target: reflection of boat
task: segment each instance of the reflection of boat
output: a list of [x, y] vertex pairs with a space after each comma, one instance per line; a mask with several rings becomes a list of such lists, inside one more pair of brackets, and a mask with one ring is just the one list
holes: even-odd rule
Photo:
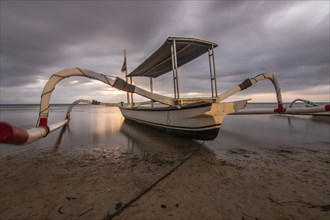
[[188, 149], [188, 153], [194, 148], [200, 148], [202, 144], [195, 140], [187, 139], [177, 136], [172, 136], [156, 129], [153, 129], [132, 121], [125, 119], [121, 126], [120, 131], [123, 134], [127, 137], [127, 146], [130, 147], [135, 154], [145, 153], [166, 154], [174, 155], [181, 152], [184, 156]]
[[[86, 77], [98, 80], [115, 88], [127, 92], [127, 103], [107, 103], [108, 106], [118, 106], [125, 118], [142, 124], [159, 128], [173, 134], [177, 134], [195, 139], [208, 140], [214, 139], [217, 135], [222, 122], [225, 116], [229, 114], [295, 114], [316, 113], [330, 111], [330, 105], [326, 105], [306, 108], [284, 108], [279, 85], [273, 74], [267, 73], [260, 74], [253, 78], [247, 79], [237, 86], [219, 95], [218, 94], [215, 66], [214, 48], [218, 46], [216, 43], [193, 38], [169, 37], [162, 46], [133, 71], [127, 74], [126, 55], [122, 71], [126, 73], [126, 81], [118, 77], [112, 77], [85, 69], [73, 68], [60, 71], [53, 75], [48, 81], [44, 88], [41, 98], [38, 127], [27, 131], [17, 128], [5, 123], [0, 123], [2, 132], [0, 136], [0, 142], [19, 144], [28, 143], [39, 139], [45, 136], [49, 133], [63, 126], [68, 122], [68, 118], [59, 123], [48, 125], [49, 104], [52, 93], [57, 83], [66, 78], [73, 76], [79, 76]], [[184, 98], [180, 97], [178, 74], [177, 68], [208, 52], [210, 76], [211, 97], [198, 97]], [[222, 101], [239, 92], [248, 88], [263, 79], [270, 79], [274, 86], [277, 98], [277, 107], [273, 109], [241, 110], [246, 107], [247, 100], [243, 100], [234, 102], [224, 102]], [[153, 92], [153, 79], [171, 71], [173, 74], [173, 79], [174, 97], [170, 97], [159, 94]], [[132, 77], [150, 77], [150, 91], [141, 88], [132, 84]], [[144, 103], [137, 103], [133, 101], [133, 93], [140, 95], [149, 99], [148, 106]], [[82, 102], [90, 104], [104, 104], [97, 101], [82, 100], [78, 100], [75, 104]], [[166, 106], [159, 107], [159, 103]]]

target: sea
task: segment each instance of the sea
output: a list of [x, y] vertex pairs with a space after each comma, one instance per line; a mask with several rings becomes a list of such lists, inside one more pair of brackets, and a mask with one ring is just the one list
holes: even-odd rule
[[[108, 149], [121, 151], [129, 151], [135, 153], [153, 151], [169, 148], [173, 145], [181, 145], [186, 148], [193, 147], [203, 144], [208, 149], [218, 155], [231, 149], [241, 149], [253, 151], [262, 149], [275, 150], [330, 150], [330, 116], [298, 116], [276, 115], [230, 115], [225, 117], [218, 135], [213, 141], [196, 141], [170, 135], [157, 130], [146, 127], [130, 122], [125, 121], [118, 108], [92, 105], [76, 105], [72, 111], [69, 125], [50, 134], [46, 137], [36, 142], [29, 144], [20, 146], [4, 144], [0, 144], [0, 157], [36, 150], [44, 151], [51, 150], [55, 150], [64, 153], [79, 150]], [[0, 105], [0, 121], [4, 121], [21, 128], [28, 129], [35, 127], [38, 119], [39, 105], [30, 104], [32, 105]], [[56, 104], [50, 106], [49, 123], [59, 122], [65, 118], [69, 105], [65, 104]], [[248, 104], [247, 108], [276, 108], [276, 103], [254, 103]]]

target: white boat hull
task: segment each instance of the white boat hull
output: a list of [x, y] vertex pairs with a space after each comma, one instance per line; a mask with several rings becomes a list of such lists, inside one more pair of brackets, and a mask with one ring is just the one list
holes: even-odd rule
[[200, 140], [212, 140], [217, 137], [222, 122], [225, 116], [226, 115], [245, 107], [247, 101], [238, 101], [240, 102], [224, 103], [200, 103], [186, 106], [179, 109], [173, 107], [149, 108], [143, 107], [136, 108], [120, 107], [120, 110], [125, 119], [131, 120], [145, 125], [155, 127], [165, 131], [170, 134], [174, 134]]

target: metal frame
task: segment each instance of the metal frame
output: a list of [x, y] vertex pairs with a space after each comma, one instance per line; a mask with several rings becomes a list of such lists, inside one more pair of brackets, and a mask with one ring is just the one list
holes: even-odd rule
[[173, 79], [174, 93], [174, 97], [175, 99], [179, 99], [180, 97], [179, 91], [178, 74], [177, 56], [176, 51], [176, 40], [174, 39], [171, 43], [171, 55], [172, 61]]
[[209, 61], [210, 74], [211, 84], [211, 88], [212, 98], [218, 97], [217, 79], [216, 78], [215, 60], [214, 55], [214, 47], [212, 44], [212, 47], [208, 49]]
[[[179, 53], [183, 50], [188, 47], [189, 43], [188, 45], [180, 49], [182, 50], [177, 51], [177, 42], [180, 43], [180, 38], [168, 38], [167, 41], [170, 45], [171, 62], [172, 66], [173, 80], [173, 85], [174, 101], [175, 105], [180, 106], [184, 103], [184, 99], [180, 99], [179, 83], [178, 72], [178, 51]], [[214, 48], [218, 46], [217, 44], [211, 44], [204, 45], [207, 49], [209, 61], [210, 76], [211, 84], [211, 97], [213, 101], [211, 102], [213, 102], [217, 101], [218, 97], [218, 90], [216, 74], [215, 61]], [[128, 103], [132, 105], [133, 105], [133, 95], [132, 92], [130, 97], [128, 93]], [[150, 76], [150, 92], [153, 93], [153, 84], [152, 77], [154, 77], [155, 76]], [[130, 75], [126, 75], [126, 81], [130, 80], [130, 84], [132, 84], [132, 76]], [[151, 100], [151, 107], [153, 107], [155, 102]], [[162, 61], [161, 63], [156, 65], [157, 67], [161, 64], [166, 61]], [[183, 38], [186, 40], [189, 38]], [[161, 48], [165, 46], [163, 44], [163, 46]], [[147, 60], [150, 59], [149, 57]], [[169, 58], [166, 59], [169, 60]]]
[[[178, 69], [177, 56], [176, 45], [176, 41], [174, 38], [171, 42], [171, 51], [172, 65], [173, 77], [174, 97], [176, 99], [180, 99], [179, 87], [178, 76]], [[214, 45], [212, 45], [208, 50], [209, 66], [210, 70], [211, 90], [212, 98], [217, 98], [218, 96], [218, 90], [216, 74], [215, 62], [214, 49]], [[180, 104], [180, 102], [177, 103]]]
[[[150, 79], [150, 92], [153, 93], [153, 81], [151, 76]], [[154, 102], [155, 101], [151, 100], [151, 107], [154, 107]]]
[[[134, 93], [130, 93], [131, 102], [132, 106], [134, 105], [133, 94]], [[130, 78], [130, 84], [133, 85], [133, 83], [132, 76], [128, 78]]]
[[[174, 97], [176, 99], [180, 99], [179, 85], [178, 70], [177, 52], [176, 49], [176, 42], [174, 38], [171, 43], [171, 49], [172, 65], [173, 77]], [[212, 98], [217, 98], [218, 96], [218, 88], [216, 72], [215, 67], [214, 48], [214, 45], [213, 45], [208, 49], [209, 61], [210, 72], [211, 86], [211, 90]]]

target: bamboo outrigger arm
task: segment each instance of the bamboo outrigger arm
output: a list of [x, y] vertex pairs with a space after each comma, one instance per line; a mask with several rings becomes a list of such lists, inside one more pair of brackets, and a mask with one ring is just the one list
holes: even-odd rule
[[138, 94], [142, 96], [161, 103], [168, 105], [174, 105], [174, 99], [172, 98], [153, 93], [138, 87], [130, 84], [126, 82], [122, 79], [117, 77], [110, 77], [103, 74], [98, 73], [89, 70], [77, 68], [69, 68], [71, 69], [66, 69], [58, 72], [50, 77], [44, 88], [41, 97], [39, 117], [39, 126], [47, 126], [47, 121], [49, 110], [49, 104], [52, 93], [58, 83], [62, 80], [69, 77], [74, 76], [80, 76], [95, 79], [100, 81], [113, 87], [123, 91], [134, 93]]
[[[69, 107], [66, 114], [66, 118], [70, 119], [70, 114], [72, 110], [76, 105], [81, 104], [97, 105], [111, 107], [116, 107], [123, 106], [124, 104], [123, 102], [119, 103], [108, 103], [102, 102], [95, 100], [80, 99], [75, 101], [74, 101]], [[138, 102], [134, 103], [134, 106], [139, 106], [149, 104], [151, 104], [151, 101], [146, 101], [142, 102]]]
[[36, 141], [42, 138], [47, 136], [50, 133], [64, 126], [68, 123], [69, 119], [65, 119], [65, 120], [46, 126], [38, 127], [26, 130], [21, 128], [16, 127], [8, 123], [4, 122], [0, 122], [1, 133], [0, 134], [0, 143], [12, 144], [17, 145], [28, 144]]
[[[301, 115], [322, 115], [326, 116], [327, 115], [322, 113], [327, 112], [329, 112], [330, 110], [330, 105], [323, 105], [321, 106], [307, 107], [287, 108], [283, 108], [283, 110], [282, 114]], [[277, 112], [272, 109], [263, 109], [259, 108], [261, 109], [246, 109], [242, 110], [232, 113], [229, 114], [232, 115], [249, 115], [268, 114], [278, 114], [278, 112]]]
[[111, 107], [117, 107], [120, 105], [117, 103], [105, 103], [94, 100], [80, 99], [75, 101], [74, 101], [69, 107], [66, 114], [66, 118], [69, 118], [70, 116], [71, 110], [72, 112], [73, 107], [79, 104], [84, 104], [95, 105], [99, 105]]
[[[309, 101], [307, 103], [306, 100], [298, 99], [295, 100], [291, 103], [290, 108], [284, 108], [280, 89], [279, 84], [274, 75], [269, 73], [261, 73], [255, 77], [247, 79], [237, 86], [221, 94], [218, 98], [218, 103], [233, 95], [241, 91], [246, 89], [260, 81], [264, 79], [269, 79], [273, 83], [277, 98], [278, 108], [274, 109], [254, 109], [242, 110], [229, 114], [232, 115], [244, 115], [267, 114], [312, 114], [326, 112], [330, 112], [330, 105], [315, 106], [315, 104]], [[298, 101], [303, 101], [308, 104], [313, 104], [313, 107], [303, 108], [291, 108], [293, 102]]]
[[275, 89], [277, 100], [278, 105], [278, 109], [274, 110], [278, 113], [282, 113], [284, 108], [283, 109], [283, 104], [282, 100], [281, 91], [278, 82], [273, 74], [269, 73], [262, 73], [256, 76], [257, 77], [247, 79], [244, 81], [239, 85], [219, 95], [218, 101], [220, 102], [233, 95], [241, 91], [246, 89], [260, 81], [264, 79], [270, 79], [273, 84]]

